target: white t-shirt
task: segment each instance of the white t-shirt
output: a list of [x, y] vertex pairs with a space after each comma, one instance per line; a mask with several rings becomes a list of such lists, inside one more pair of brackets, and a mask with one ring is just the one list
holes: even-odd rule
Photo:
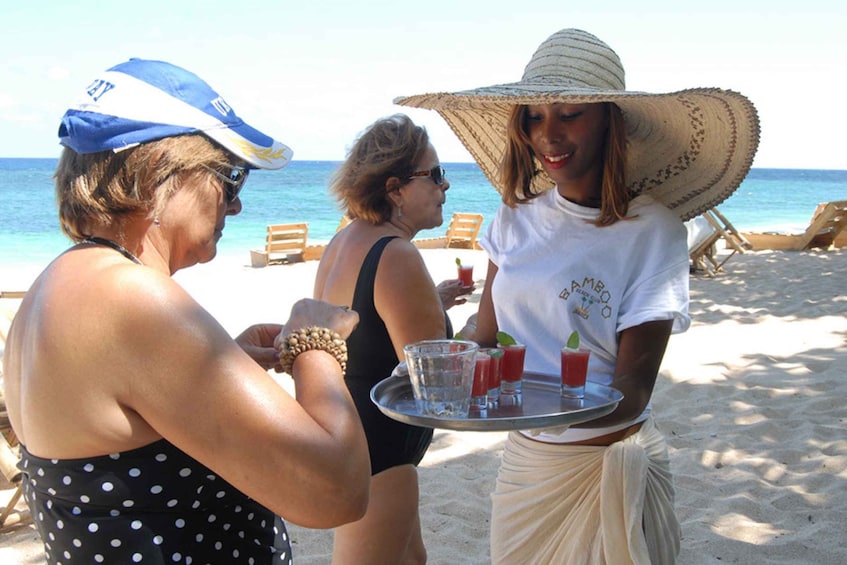
[[[558, 375], [560, 371], [560, 350], [573, 330], [579, 331], [581, 346], [591, 350], [588, 380], [606, 385], [611, 385], [617, 356], [619, 332], [649, 321], [673, 319], [673, 333], [684, 332], [691, 325], [688, 314], [689, 262], [684, 224], [673, 213], [649, 196], [638, 196], [629, 204], [629, 218], [604, 228], [584, 221], [598, 218], [599, 210], [580, 206], [564, 199], [554, 188], [528, 203], [512, 208], [502, 205], [480, 243], [499, 270], [491, 287], [498, 327], [527, 345], [526, 371]], [[557, 441], [576, 441], [577, 430], [571, 429]], [[600, 428], [590, 430], [589, 438], [604, 435]], [[623, 428], [630, 422], [608, 430]]]

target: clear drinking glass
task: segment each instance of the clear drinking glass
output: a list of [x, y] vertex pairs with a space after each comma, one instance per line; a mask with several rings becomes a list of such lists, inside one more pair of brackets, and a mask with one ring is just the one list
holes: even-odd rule
[[418, 409], [423, 414], [441, 417], [454, 418], [467, 417], [470, 403], [476, 356], [479, 348], [475, 342], [445, 339], [420, 341], [406, 345], [404, 349], [411, 384]]

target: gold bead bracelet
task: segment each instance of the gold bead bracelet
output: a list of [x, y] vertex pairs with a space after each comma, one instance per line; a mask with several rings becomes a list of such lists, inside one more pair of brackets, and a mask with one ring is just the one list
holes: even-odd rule
[[280, 362], [283, 372], [293, 375], [292, 370], [295, 359], [301, 353], [312, 350], [322, 350], [334, 356], [341, 368], [342, 374], [346, 374], [347, 360], [347, 343], [339, 334], [324, 327], [314, 326], [297, 330], [287, 335], [283, 341], [280, 353]]

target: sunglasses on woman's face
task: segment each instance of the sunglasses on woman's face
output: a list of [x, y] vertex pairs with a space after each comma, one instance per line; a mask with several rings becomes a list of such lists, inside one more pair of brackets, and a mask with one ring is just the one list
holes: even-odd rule
[[422, 177], [429, 176], [437, 186], [442, 186], [446, 179], [446, 171], [442, 166], [438, 165], [429, 170], [413, 172], [409, 178], [411, 180], [417, 177]]
[[236, 166], [232, 166], [228, 172], [222, 172], [211, 167], [203, 165], [203, 167], [217, 176], [223, 181], [223, 188], [227, 204], [230, 204], [237, 199], [249, 174], [249, 170], [244, 167]]

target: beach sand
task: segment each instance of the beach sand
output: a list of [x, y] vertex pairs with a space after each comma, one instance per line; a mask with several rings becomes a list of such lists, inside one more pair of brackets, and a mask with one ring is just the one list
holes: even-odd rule
[[[847, 564], [847, 547], [842, 541], [847, 524], [847, 294], [847, 249], [820, 252], [750, 252], [732, 257], [717, 277], [691, 276], [691, 329], [671, 338], [653, 399], [657, 423], [668, 439], [677, 497], [676, 506], [683, 533], [679, 564], [754, 563]], [[490, 498], [506, 433], [436, 432], [433, 444], [420, 466], [422, 526], [431, 564], [487, 564]], [[316, 262], [251, 269], [246, 250], [243, 257], [224, 257], [177, 274], [176, 278], [234, 334], [257, 321], [284, 321], [294, 300], [310, 294]], [[422, 251], [435, 281], [455, 277], [455, 257], [472, 260], [479, 288], [468, 303], [448, 311], [457, 330], [476, 308], [487, 259], [483, 252], [452, 250]], [[41, 546], [31, 524], [8, 528], [0, 533], [0, 563], [40, 563]], [[331, 560], [332, 532], [290, 526], [296, 564], [325, 564]], [[0, 281], [11, 280], [0, 266]], [[0, 492], [7, 499], [11, 489]]]

